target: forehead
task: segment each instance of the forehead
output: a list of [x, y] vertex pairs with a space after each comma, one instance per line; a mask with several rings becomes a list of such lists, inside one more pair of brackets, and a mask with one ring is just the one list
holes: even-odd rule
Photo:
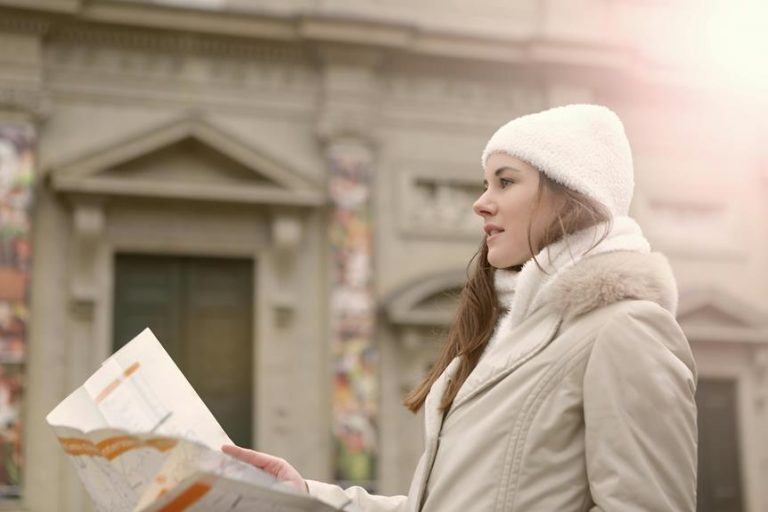
[[491, 176], [498, 170], [502, 168], [507, 167], [520, 171], [520, 173], [525, 174], [538, 173], [537, 169], [528, 163], [522, 160], [508, 154], [499, 152], [495, 152], [490, 155], [486, 161], [484, 172], [486, 176]]

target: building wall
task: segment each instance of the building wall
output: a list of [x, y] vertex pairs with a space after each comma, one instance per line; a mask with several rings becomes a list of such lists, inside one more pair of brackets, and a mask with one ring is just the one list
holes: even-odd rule
[[[289, 459], [310, 478], [334, 478], [334, 343], [330, 323], [329, 202], [325, 192], [335, 152], [366, 162], [371, 174], [373, 320], [378, 404], [375, 412], [377, 477], [373, 484], [381, 493], [405, 493], [421, 446], [421, 417], [409, 414], [399, 403], [435, 354], [452, 305], [434, 297], [461, 284], [461, 273], [480, 242], [480, 223], [468, 209], [481, 183], [480, 152], [494, 128], [517, 115], [568, 102], [600, 102], [616, 110], [625, 123], [635, 159], [637, 190], [632, 209], [654, 247], [669, 256], [681, 289], [681, 318], [700, 366], [700, 378], [723, 375], [738, 381], [745, 508], [762, 511], [768, 499], [760, 484], [768, 475], [768, 451], [759, 434], [766, 429], [768, 311], [768, 171], [760, 133], [765, 133], [765, 103], [731, 95], [687, 75], [664, 45], [665, 24], [681, 17], [687, 5], [586, 0], [563, 2], [384, 2], [237, 2], [181, 2], [0, 0], [0, 122], [28, 122], [39, 128], [30, 336], [25, 408], [25, 510], [82, 510], [87, 501], [43, 416], [98, 366], [109, 346], [110, 255], [124, 247], [159, 253], [251, 255], [258, 263], [255, 343], [260, 349], [257, 446]], [[125, 177], [111, 169], [123, 158], [151, 155], [179, 131], [200, 138], [257, 173], [265, 161], [324, 197], [318, 204], [304, 205], [243, 199], [230, 189], [215, 198], [153, 196], [125, 190], [136, 184], [122, 179], [115, 193], [86, 194], [68, 189], [58, 177], [77, 177], [80, 168]], [[157, 172], [154, 183], [185, 185], [185, 175]], [[213, 187], [229, 183], [212, 163], [205, 180]], [[407, 302], [422, 320], [395, 314]]]

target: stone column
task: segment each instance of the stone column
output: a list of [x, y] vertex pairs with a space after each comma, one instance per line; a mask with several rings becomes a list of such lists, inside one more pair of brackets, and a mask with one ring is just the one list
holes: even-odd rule
[[22, 402], [27, 354], [30, 313], [29, 303], [32, 254], [32, 196], [34, 184], [34, 158], [35, 130], [28, 124], [3, 122], [0, 118], [0, 464], [4, 469], [0, 474], [0, 492], [4, 496], [19, 497], [23, 469], [22, 456]]
[[323, 64], [323, 93], [321, 113], [318, 122], [318, 133], [323, 145], [328, 167], [330, 280], [329, 335], [334, 368], [332, 429], [334, 438], [334, 478], [343, 485], [354, 483], [371, 489], [375, 488], [378, 442], [377, 424], [379, 355], [375, 345], [375, 315], [373, 249], [373, 221], [371, 207], [376, 116], [376, 91], [375, 70], [378, 59], [374, 53], [360, 49], [323, 47], [320, 53]]
[[39, 420], [33, 407], [25, 403], [29, 400], [29, 354], [36, 354], [29, 350], [32, 317], [30, 300], [32, 283], [33, 245], [33, 199], [38, 181], [36, 169], [38, 124], [44, 113], [47, 101], [41, 90], [41, 56], [39, 36], [45, 28], [41, 23], [8, 17], [0, 19], [0, 151], [0, 468], [0, 498], [20, 498], [20, 483], [31, 481], [25, 460], [31, 460], [26, 448], [33, 450], [34, 436], [30, 434]]

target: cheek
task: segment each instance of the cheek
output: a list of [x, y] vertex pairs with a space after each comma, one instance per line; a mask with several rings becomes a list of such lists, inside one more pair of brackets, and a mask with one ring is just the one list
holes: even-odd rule
[[536, 214], [532, 218], [532, 223], [531, 227], [533, 239], [543, 243], [542, 239], [547, 229], [557, 222], [557, 212], [549, 205], [542, 205]]
[[507, 210], [506, 214], [506, 218], [509, 219], [509, 223], [513, 228], [515, 232], [520, 233], [520, 232], [527, 233], [528, 228], [532, 220], [536, 220], [533, 214], [534, 210], [534, 205], [532, 201], [522, 201], [515, 204], [511, 204]]

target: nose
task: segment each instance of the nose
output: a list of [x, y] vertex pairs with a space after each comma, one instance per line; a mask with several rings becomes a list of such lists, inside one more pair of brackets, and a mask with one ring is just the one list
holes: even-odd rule
[[496, 209], [495, 203], [489, 198], [488, 189], [481, 194], [479, 198], [474, 202], [472, 207], [475, 214], [479, 216], [484, 217], [492, 215], [495, 213]]

